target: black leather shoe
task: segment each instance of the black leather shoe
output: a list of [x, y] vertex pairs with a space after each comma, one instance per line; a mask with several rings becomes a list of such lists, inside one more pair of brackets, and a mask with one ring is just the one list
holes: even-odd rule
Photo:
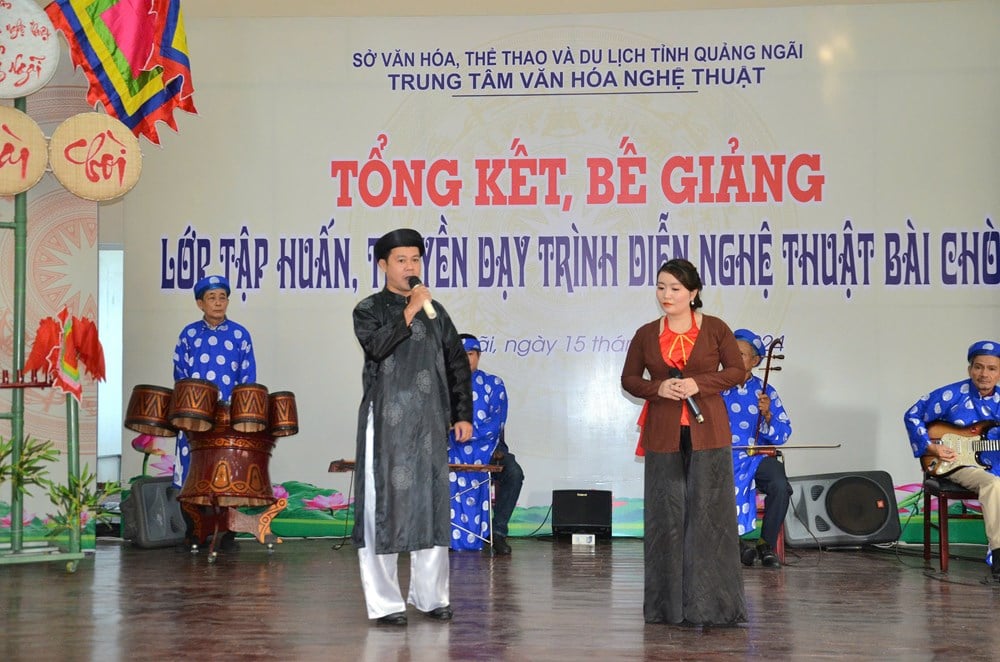
[[991, 574], [993, 582], [1000, 582], [1000, 548], [991, 550]]
[[512, 550], [508, 543], [506, 541], [505, 537], [499, 536], [494, 536], [492, 546], [492, 551], [493, 555], [510, 555]]
[[748, 566], [753, 566], [757, 557], [757, 553], [753, 546], [741, 540], [740, 543], [740, 558], [743, 565]]
[[763, 566], [771, 568], [777, 568], [781, 566], [780, 561], [770, 546], [770, 545], [765, 542], [760, 542], [757, 546], [757, 552]]
[[450, 621], [453, 617], [453, 609], [447, 605], [442, 607], [437, 608], [425, 613], [429, 618], [441, 621]]
[[377, 619], [376, 622], [383, 625], [402, 626], [407, 625], [407, 617], [405, 612], [398, 612], [383, 616]]

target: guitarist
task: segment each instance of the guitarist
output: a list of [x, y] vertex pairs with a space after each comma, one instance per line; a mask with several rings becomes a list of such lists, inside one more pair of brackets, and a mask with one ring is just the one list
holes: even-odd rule
[[[996, 388], [1000, 375], [1000, 342], [985, 340], [972, 344], [967, 352], [968, 368], [968, 379], [941, 387], [922, 397], [903, 416], [913, 454], [918, 458], [929, 456], [945, 461], [957, 460], [957, 451], [944, 445], [931, 442], [927, 427], [936, 421], [963, 427], [975, 424], [995, 424], [986, 433], [987, 438], [999, 439], [1000, 437], [1000, 391]], [[949, 480], [977, 493], [982, 507], [985, 529], [991, 551], [991, 573], [994, 581], [1000, 582], [1000, 476], [1000, 466], [994, 465], [989, 470], [977, 465], [960, 467], [946, 476]]]

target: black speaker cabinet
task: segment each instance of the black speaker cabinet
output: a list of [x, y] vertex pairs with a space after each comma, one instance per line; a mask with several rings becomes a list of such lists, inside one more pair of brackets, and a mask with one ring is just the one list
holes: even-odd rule
[[870, 471], [814, 475], [789, 478], [793, 491], [791, 502], [785, 521], [785, 544], [794, 547], [854, 546], [897, 541], [901, 531], [894, 489], [890, 475], [883, 471]]
[[597, 537], [610, 538], [612, 527], [612, 491], [596, 490], [552, 490], [552, 531], [555, 536], [577, 533], [593, 534]]
[[182, 543], [185, 537], [186, 526], [177, 497], [179, 490], [172, 485], [172, 476], [140, 478], [131, 484], [129, 496], [121, 502], [122, 537], [133, 542], [137, 547], [148, 548], [165, 547]]

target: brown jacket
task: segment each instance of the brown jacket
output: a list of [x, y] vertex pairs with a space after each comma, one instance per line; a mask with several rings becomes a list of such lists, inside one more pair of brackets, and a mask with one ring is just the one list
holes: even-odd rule
[[[706, 422], [700, 424], [692, 419], [690, 424], [692, 447], [695, 451], [726, 447], [731, 444], [731, 434], [727, 412], [719, 393], [742, 382], [745, 373], [738, 345], [728, 325], [717, 317], [703, 315], [699, 333], [683, 373], [685, 378], [693, 378], [700, 389], [694, 397], [704, 416]], [[669, 378], [668, 367], [663, 359], [659, 345], [660, 319], [644, 325], [638, 329], [629, 347], [621, 376], [622, 387], [633, 396], [647, 400], [649, 405], [640, 440], [645, 450], [662, 453], [679, 451], [681, 402], [664, 398], [656, 394], [660, 383]]]

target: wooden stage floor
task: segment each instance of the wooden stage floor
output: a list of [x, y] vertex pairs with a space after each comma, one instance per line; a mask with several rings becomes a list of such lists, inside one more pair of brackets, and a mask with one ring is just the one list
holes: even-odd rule
[[[254, 540], [242, 540], [238, 551], [222, 555], [211, 565], [204, 551], [196, 555], [178, 548], [143, 550], [114, 539], [99, 539], [96, 553], [84, 560], [73, 575], [54, 562], [0, 567], [1, 660], [96, 660], [398, 660], [743, 660], [853, 659], [954, 660], [995, 659], [1000, 651], [1000, 629], [991, 619], [1000, 604], [1000, 586], [985, 583], [984, 547], [952, 546], [970, 560], [953, 560], [947, 577], [926, 568], [918, 549], [832, 551], [792, 550], [784, 569], [745, 568], [743, 574], [751, 619], [745, 627], [696, 629], [644, 624], [642, 616], [642, 540], [617, 538], [588, 548], [543, 538], [512, 540], [513, 556], [493, 558], [477, 552], [451, 553], [451, 595], [456, 618], [450, 623], [435, 622], [410, 609], [407, 628], [371, 625], [364, 612], [356, 554], [349, 544], [337, 550], [332, 540], [287, 540], [270, 554]], [[405, 592], [409, 558], [399, 564]]]

